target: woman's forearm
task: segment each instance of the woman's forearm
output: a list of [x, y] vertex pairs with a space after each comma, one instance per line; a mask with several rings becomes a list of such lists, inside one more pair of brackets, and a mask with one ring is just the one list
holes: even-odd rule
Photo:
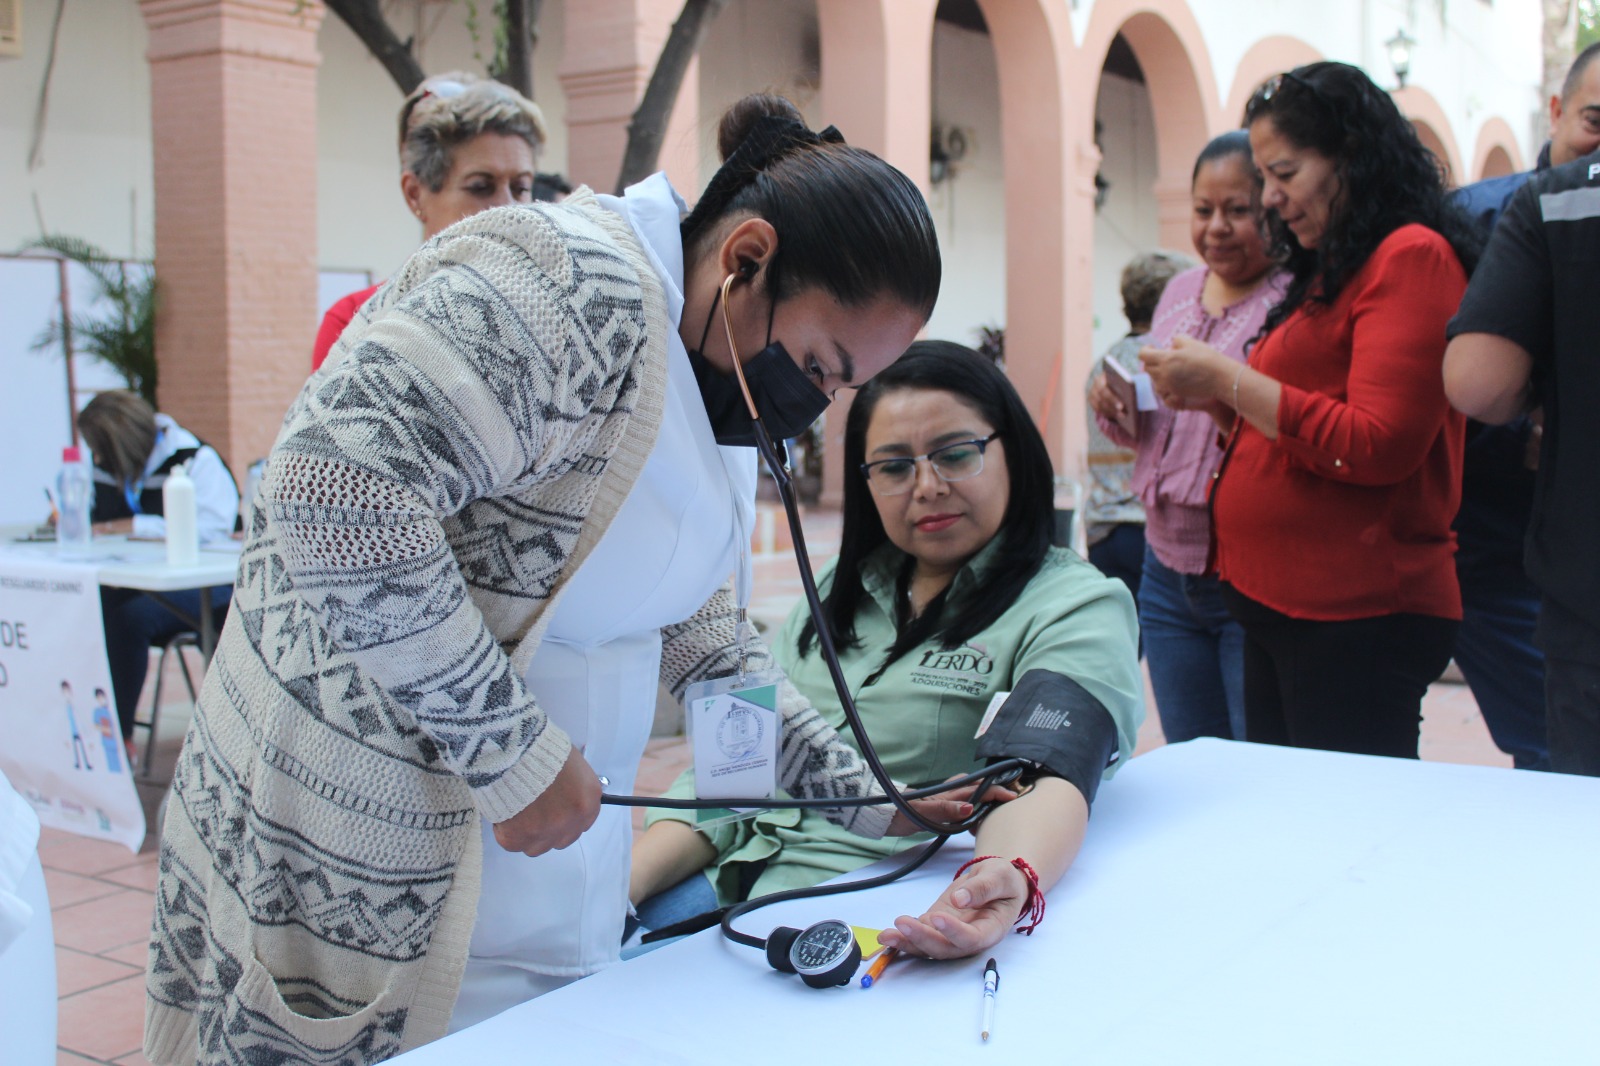
[[986, 818], [977, 832], [975, 854], [995, 855], [1005, 859], [1022, 858], [1033, 868], [1039, 879], [1040, 891], [1049, 890], [1071, 866], [1082, 843], [1087, 825], [1089, 808], [1081, 792], [1063, 778], [1046, 777], [1039, 780], [1030, 791], [1013, 801], [1001, 805]]
[[717, 859], [717, 850], [704, 835], [682, 821], [663, 819], [652, 824], [633, 844], [628, 898], [634, 906], [697, 873]]
[[1217, 397], [1221, 402], [1234, 410], [1270, 440], [1275, 440], [1279, 433], [1278, 413], [1283, 386], [1275, 379], [1248, 366], [1240, 365], [1226, 391]]

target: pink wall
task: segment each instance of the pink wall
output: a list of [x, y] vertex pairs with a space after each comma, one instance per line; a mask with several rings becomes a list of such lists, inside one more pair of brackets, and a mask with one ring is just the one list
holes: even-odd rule
[[161, 298], [156, 337], [160, 360], [160, 407], [217, 448], [237, 473], [268, 452], [287, 406], [309, 372], [310, 342], [316, 330], [316, 34], [325, 9], [314, 0], [140, 0], [149, 33], [154, 161], [156, 264]]
[[[662, 44], [683, 5], [677, 0], [583, 0], [581, 7], [568, 4], [560, 78], [567, 97], [568, 147], [568, 177], [601, 191], [613, 191], [626, 143], [628, 124], [653, 71]], [[691, 202], [698, 193], [698, 65], [692, 64], [681, 88], [664, 139], [660, 165], [676, 187]]]
[[1401, 112], [1413, 121], [1425, 146], [1434, 151], [1447, 166], [1452, 184], [1463, 184], [1472, 180], [1465, 167], [1449, 121], [1438, 101], [1426, 90], [1414, 85], [1409, 85], [1404, 88], [1395, 90], [1392, 95]]
[[1268, 77], [1326, 58], [1309, 44], [1297, 38], [1279, 35], [1262, 38], [1249, 48], [1236, 68], [1232, 86], [1222, 112], [1223, 128], [1236, 128], [1242, 124], [1244, 108], [1250, 96]]
[[[845, 131], [849, 142], [876, 153], [910, 177], [926, 193], [929, 186], [929, 134], [932, 118], [930, 77], [935, 0], [817, 0], [820, 37], [822, 110], [826, 121]], [[844, 429], [853, 393], [843, 391], [826, 412], [822, 500], [836, 506], [842, 498], [842, 465]]]

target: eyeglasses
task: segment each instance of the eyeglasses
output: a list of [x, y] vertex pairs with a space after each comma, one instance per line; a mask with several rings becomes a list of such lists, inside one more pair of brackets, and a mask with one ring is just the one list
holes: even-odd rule
[[875, 495], [886, 496], [904, 494], [910, 490], [916, 479], [917, 462], [927, 460], [937, 476], [946, 482], [955, 482], [973, 477], [982, 472], [986, 447], [1000, 435], [998, 431], [984, 438], [956, 442], [942, 446], [920, 456], [898, 457], [861, 464], [860, 469]]
[[1281, 93], [1287, 84], [1303, 89], [1307, 94], [1327, 108], [1332, 108], [1332, 102], [1320, 92], [1314, 84], [1291, 71], [1286, 71], [1273, 76], [1259, 86], [1249, 99], [1245, 109], [1245, 121], [1247, 125], [1264, 110], [1270, 101]]

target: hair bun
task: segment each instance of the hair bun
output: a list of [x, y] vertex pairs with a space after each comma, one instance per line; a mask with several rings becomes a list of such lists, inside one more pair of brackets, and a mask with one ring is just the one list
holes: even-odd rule
[[796, 106], [786, 98], [771, 93], [759, 93], [749, 95], [736, 102], [724, 114], [718, 127], [718, 149], [721, 160], [725, 162], [739, 147], [761, 119], [769, 116], [786, 118], [805, 126], [805, 120]]

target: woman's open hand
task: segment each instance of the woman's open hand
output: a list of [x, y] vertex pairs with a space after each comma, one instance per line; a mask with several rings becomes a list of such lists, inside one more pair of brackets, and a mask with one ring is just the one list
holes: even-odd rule
[[930, 909], [919, 917], [903, 915], [895, 919], [894, 926], [879, 933], [879, 942], [909, 954], [940, 959], [962, 958], [983, 952], [1001, 941], [1020, 915], [1029, 891], [1029, 881], [1019, 869], [1003, 859], [990, 859], [971, 866], [947, 886]]

